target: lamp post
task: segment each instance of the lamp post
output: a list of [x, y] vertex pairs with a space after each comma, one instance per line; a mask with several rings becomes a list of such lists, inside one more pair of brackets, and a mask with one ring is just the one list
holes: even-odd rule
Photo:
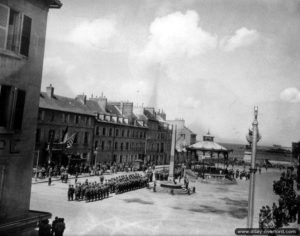
[[253, 228], [253, 224], [254, 206], [255, 186], [255, 176], [256, 170], [255, 163], [256, 157], [257, 143], [259, 138], [258, 129], [258, 123], [257, 119], [258, 111], [258, 107], [254, 107], [254, 120], [252, 124], [253, 128], [252, 141], [252, 147], [251, 160], [250, 177], [249, 191], [248, 202], [248, 212], [247, 227], [249, 228]]

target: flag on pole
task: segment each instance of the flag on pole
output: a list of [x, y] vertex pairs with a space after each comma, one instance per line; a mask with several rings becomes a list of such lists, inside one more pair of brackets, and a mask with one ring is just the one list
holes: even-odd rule
[[77, 132], [73, 134], [66, 140], [65, 144], [66, 142], [66, 148], [71, 148], [77, 135]]
[[65, 143], [68, 139], [68, 125], [64, 131], [63, 130], [62, 143]]

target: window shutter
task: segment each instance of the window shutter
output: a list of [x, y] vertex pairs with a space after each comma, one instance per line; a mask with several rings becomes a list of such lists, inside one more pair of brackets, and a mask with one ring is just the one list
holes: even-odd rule
[[13, 91], [12, 87], [7, 85], [0, 85], [0, 126], [3, 127], [9, 128], [10, 124], [11, 109], [13, 105], [12, 103]]
[[15, 95], [16, 97], [15, 112], [14, 116], [13, 129], [17, 130], [21, 130], [22, 126], [23, 116], [25, 101], [25, 91], [21, 90], [18, 89]]
[[0, 48], [4, 49], [6, 48], [7, 34], [8, 30], [9, 14], [9, 7], [8, 7], [4, 5], [0, 4]]
[[32, 19], [25, 15], [24, 14], [23, 20], [23, 24], [21, 38], [21, 43], [20, 54], [27, 56], [29, 55], [30, 36], [31, 32], [31, 27]]

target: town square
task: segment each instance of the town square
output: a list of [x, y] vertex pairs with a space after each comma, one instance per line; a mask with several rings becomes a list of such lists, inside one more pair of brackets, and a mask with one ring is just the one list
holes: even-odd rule
[[299, 45], [300, 27], [300, 0], [292, 0], [103, 0], [0, 0], [0, 236], [14, 236], [165, 235], [216, 235], [220, 236], [243, 235], [300, 235], [300, 66], [300, 49]]

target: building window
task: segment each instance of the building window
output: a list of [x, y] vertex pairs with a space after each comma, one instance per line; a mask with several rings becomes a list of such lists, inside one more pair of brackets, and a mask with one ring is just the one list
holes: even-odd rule
[[129, 144], [130, 143], [126, 142], [126, 150], [130, 149], [129, 148]]
[[84, 135], [84, 144], [88, 144], [89, 140], [89, 132], [85, 132]]
[[104, 126], [103, 131], [103, 136], [107, 135], [106, 134], [106, 128]]
[[109, 140], [108, 143], [108, 147], [110, 151], [112, 147], [112, 141]]
[[95, 141], [94, 148], [96, 150], [98, 146], [98, 141]]
[[124, 146], [123, 142], [122, 144], [121, 142], [120, 149], [123, 150]]
[[41, 131], [39, 127], [36, 131], [36, 143], [40, 143], [40, 141]]
[[0, 3], [0, 48], [15, 52], [15, 53], [27, 56], [29, 55], [30, 36], [31, 32], [31, 27], [32, 21], [29, 17], [6, 6]]
[[115, 142], [114, 149], [117, 150], [118, 148], [118, 144], [119, 143]]
[[53, 111], [51, 112], [50, 113], [50, 121], [53, 122], [55, 118], [55, 115]]
[[164, 151], [164, 143], [161, 143], [160, 150], [161, 153], [165, 152]]
[[110, 128], [109, 131], [109, 136], [112, 136], [112, 128]]
[[130, 137], [130, 130], [127, 130], [127, 137]]
[[116, 129], [115, 135], [118, 136], [119, 134], [119, 129]]
[[48, 142], [53, 142], [55, 135], [55, 130], [54, 129], [50, 129], [48, 133]]
[[80, 116], [79, 115], [75, 115], [75, 124], [78, 124], [80, 121]]
[[104, 150], [105, 146], [105, 142], [103, 140], [101, 143], [101, 150]]
[[44, 121], [42, 120], [44, 120], [44, 116], [45, 112], [40, 110], [39, 109], [38, 116], [38, 120]]
[[25, 91], [17, 89], [17, 88], [11, 86], [5, 85], [0, 85], [0, 127], [3, 127], [7, 129], [21, 130], [22, 126], [23, 116], [24, 107], [25, 103]]
[[123, 138], [125, 134], [125, 130], [122, 130], [121, 134], [122, 136]]
[[99, 126], [96, 126], [95, 130], [95, 134], [98, 135], [99, 135]]

